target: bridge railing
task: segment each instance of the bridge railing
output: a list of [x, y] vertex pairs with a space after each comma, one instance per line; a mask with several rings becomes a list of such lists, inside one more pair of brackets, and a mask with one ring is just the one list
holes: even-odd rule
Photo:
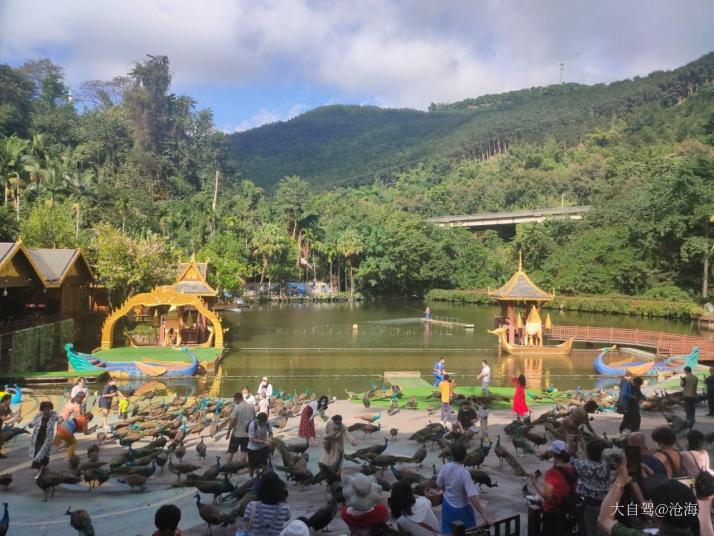
[[629, 344], [654, 348], [659, 355], [681, 355], [690, 353], [695, 345], [700, 348], [700, 357], [704, 359], [714, 359], [714, 341], [699, 337], [683, 334], [676, 334], [646, 330], [622, 328], [579, 326], [564, 326], [556, 325], [546, 334], [555, 339], [564, 339], [574, 338], [578, 341], [587, 342], [599, 342], [613, 344]]

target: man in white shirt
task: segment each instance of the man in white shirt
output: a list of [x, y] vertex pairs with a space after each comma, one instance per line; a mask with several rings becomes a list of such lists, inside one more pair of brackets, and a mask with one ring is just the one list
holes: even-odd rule
[[249, 389], [248, 386], [243, 386], [242, 389], [242, 396], [244, 401], [249, 404], [255, 408], [257, 404], [256, 397], [251, 394]]
[[231, 462], [235, 453], [239, 451], [238, 461], [243, 462], [247, 460], [249, 435], [247, 430], [248, 426], [255, 418], [255, 410], [254, 406], [244, 401], [243, 397], [241, 393], [234, 394], [234, 406], [231, 413], [230, 420], [226, 436], [227, 440], [229, 437], [229, 443], [225, 459], [226, 463]]
[[488, 390], [490, 382], [491, 371], [486, 360], [482, 360], [482, 367], [481, 371], [477, 377], [477, 379], [481, 379], [482, 391], [484, 396], [488, 396], [489, 394]]
[[462, 444], [452, 446], [451, 450], [453, 461], [442, 467], [437, 478], [437, 487], [444, 490], [442, 505], [441, 534], [447, 535], [452, 533], [452, 526], [455, 521], [462, 521], [466, 530], [476, 527], [476, 517], [474, 513], [474, 507], [487, 525], [493, 525], [492, 521], [478, 499], [478, 490], [472, 479], [470, 474], [463, 464], [466, 457], [466, 449]]

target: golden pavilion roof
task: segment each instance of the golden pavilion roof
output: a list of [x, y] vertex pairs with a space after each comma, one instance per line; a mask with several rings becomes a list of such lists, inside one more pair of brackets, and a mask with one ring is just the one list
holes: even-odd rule
[[548, 293], [533, 282], [523, 269], [521, 260], [520, 259], [518, 269], [508, 281], [498, 289], [489, 292], [490, 296], [500, 301], [550, 301], [554, 299], [554, 294]]
[[193, 254], [189, 263], [181, 263], [179, 266], [179, 274], [173, 288], [180, 293], [206, 297], [213, 297], [217, 296], [217, 291], [210, 286], [207, 281], [207, 263], [201, 263], [197, 262]]

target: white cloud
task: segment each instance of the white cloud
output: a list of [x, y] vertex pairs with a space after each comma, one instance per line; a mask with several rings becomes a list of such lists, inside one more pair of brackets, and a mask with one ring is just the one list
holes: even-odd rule
[[256, 113], [244, 120], [234, 127], [229, 127], [222, 129], [227, 133], [238, 132], [248, 130], [263, 125], [273, 123], [280, 121], [286, 121], [306, 111], [308, 107], [303, 104], [297, 104], [292, 106], [286, 111], [280, 112], [263, 108]]
[[[364, 0], [360, 2], [332, 2], [325, 0], [214, 0], [205, 3], [192, 0], [85, 0], [45, 1], [5, 0], [0, 11], [0, 58], [44, 57], [47, 50], [59, 50], [70, 81], [75, 84], [87, 78], [108, 78], [128, 71], [133, 61], [144, 59], [146, 53], [169, 55], [177, 84], [249, 86], [253, 83], [309, 84], [327, 88], [338, 97], [367, 98], [381, 105], [425, 108], [431, 101], [450, 101], [487, 93], [557, 82], [559, 60], [567, 61], [566, 80], [590, 83], [646, 74], [654, 69], [675, 67], [714, 48], [714, 34], [709, 26], [714, 18], [714, 3], [706, 0], [675, 1], [647, 0], [589, 2], [566, 0], [496, 0], [435, 2], [431, 0]], [[283, 119], [289, 115], [265, 108], [239, 126], [246, 129], [258, 121]]]

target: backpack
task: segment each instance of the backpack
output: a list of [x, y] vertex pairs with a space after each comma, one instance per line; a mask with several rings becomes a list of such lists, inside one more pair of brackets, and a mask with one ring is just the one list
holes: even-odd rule
[[559, 466], [555, 468], [563, 477], [570, 488], [570, 492], [565, 497], [557, 509], [564, 515], [564, 525], [567, 530], [571, 530], [582, 520], [584, 503], [582, 497], [576, 493], [577, 474], [572, 473]]

